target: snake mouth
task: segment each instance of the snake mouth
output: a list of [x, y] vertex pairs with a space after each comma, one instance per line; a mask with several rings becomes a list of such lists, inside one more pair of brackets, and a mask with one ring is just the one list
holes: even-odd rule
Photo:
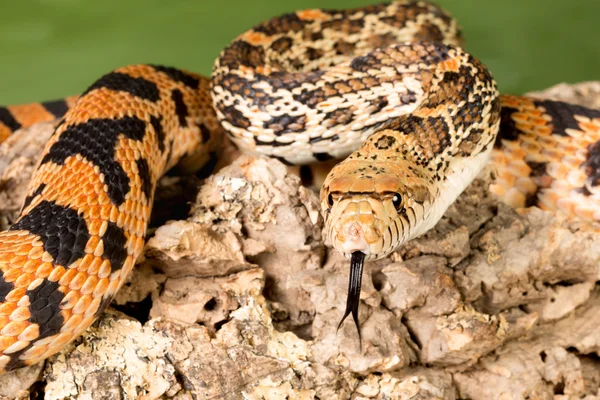
[[384, 239], [379, 226], [381, 224], [373, 214], [367, 215], [347, 215], [334, 222], [332, 221], [331, 233], [332, 244], [345, 258], [352, 259], [355, 253], [359, 252], [364, 255], [365, 260], [376, 260], [388, 254], [384, 248]]

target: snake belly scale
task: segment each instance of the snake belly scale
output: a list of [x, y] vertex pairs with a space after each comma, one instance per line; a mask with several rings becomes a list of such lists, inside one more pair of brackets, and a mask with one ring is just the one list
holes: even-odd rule
[[185, 155], [206, 156], [218, 146], [221, 126], [243, 152], [274, 157], [290, 165], [348, 157], [330, 172], [320, 193], [329, 243], [353, 261], [346, 316], [352, 313], [357, 325], [362, 261], [384, 257], [405, 241], [427, 232], [491, 157], [499, 175], [491, 190], [514, 207], [535, 205], [593, 222], [600, 220], [600, 112], [564, 103], [498, 95], [494, 80], [484, 65], [460, 47], [461, 37], [456, 21], [441, 9], [425, 2], [399, 1], [349, 10], [304, 10], [274, 18], [242, 34], [223, 50], [214, 67], [212, 81], [189, 72], [161, 66], [140, 65], [121, 68], [102, 77], [79, 97], [56, 102], [0, 108], [0, 137], [40, 120], [62, 117], [47, 145], [30, 183], [21, 215], [9, 230], [0, 234], [0, 372], [36, 363], [55, 353], [85, 330], [111, 301], [142, 251], [157, 179]]

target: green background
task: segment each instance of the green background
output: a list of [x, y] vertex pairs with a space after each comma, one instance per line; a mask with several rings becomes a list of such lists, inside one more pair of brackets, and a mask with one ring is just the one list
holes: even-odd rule
[[[223, 47], [242, 31], [267, 18], [297, 9], [318, 7], [331, 8], [349, 7], [370, 4], [370, 0], [230, 0], [212, 1], [190, 0], [0, 0], [0, 105], [53, 99], [79, 93], [102, 74], [122, 65], [148, 62], [175, 66], [206, 74], [210, 73], [213, 61]], [[600, 0], [439, 0], [441, 4], [459, 20], [467, 41], [466, 48], [488, 65], [504, 93], [517, 93], [544, 88], [556, 83], [600, 79]]]

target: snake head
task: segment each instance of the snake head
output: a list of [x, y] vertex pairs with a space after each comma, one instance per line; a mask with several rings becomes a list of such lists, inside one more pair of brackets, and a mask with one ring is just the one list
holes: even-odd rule
[[415, 172], [419, 170], [406, 161], [399, 160], [380, 162], [356, 156], [357, 152], [333, 168], [326, 178], [321, 191], [321, 201], [323, 213], [325, 217], [325, 233], [331, 245], [351, 261], [346, 310], [338, 326], [338, 330], [348, 315], [352, 314], [360, 341], [361, 336], [358, 312], [363, 266], [364, 261], [377, 259], [387, 256], [401, 244], [414, 236], [417, 227], [424, 221], [423, 214], [431, 208], [432, 196], [426, 181]]
[[378, 259], [387, 256], [401, 244], [415, 236], [420, 223], [430, 207], [433, 198], [426, 180], [415, 173], [415, 168], [406, 161], [386, 162], [375, 162], [363, 159], [349, 158], [332, 169], [325, 181], [321, 193], [321, 203], [326, 225], [325, 232], [331, 244], [347, 258], [351, 258], [353, 253], [359, 251], [365, 254], [365, 261]]

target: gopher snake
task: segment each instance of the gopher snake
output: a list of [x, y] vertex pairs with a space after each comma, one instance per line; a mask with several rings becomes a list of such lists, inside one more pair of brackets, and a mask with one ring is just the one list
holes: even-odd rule
[[[384, 257], [404, 242], [431, 229], [449, 206], [493, 155], [499, 176], [492, 190], [513, 206], [535, 205], [591, 220], [599, 221], [600, 147], [600, 112], [562, 103], [498, 95], [495, 83], [485, 66], [459, 47], [461, 40], [456, 22], [440, 8], [421, 2], [397, 2], [342, 11], [304, 10], [270, 20], [237, 37], [222, 53], [216, 63], [211, 83], [204, 77], [172, 68], [148, 65], [126, 66], [101, 77], [78, 99], [0, 108], [0, 138], [19, 128], [64, 115], [44, 151], [28, 189], [21, 215], [9, 231], [0, 233], [0, 371], [7, 371], [38, 362], [53, 354], [84, 331], [109, 304], [142, 251], [157, 178], [189, 153], [209, 154], [217, 144], [220, 124], [243, 151], [277, 158], [290, 165], [350, 156], [332, 170], [320, 192], [328, 237], [334, 247], [352, 259], [350, 289], [345, 317], [351, 312], [358, 326], [357, 313], [363, 260]], [[496, 141], [499, 125], [503, 135]]]

